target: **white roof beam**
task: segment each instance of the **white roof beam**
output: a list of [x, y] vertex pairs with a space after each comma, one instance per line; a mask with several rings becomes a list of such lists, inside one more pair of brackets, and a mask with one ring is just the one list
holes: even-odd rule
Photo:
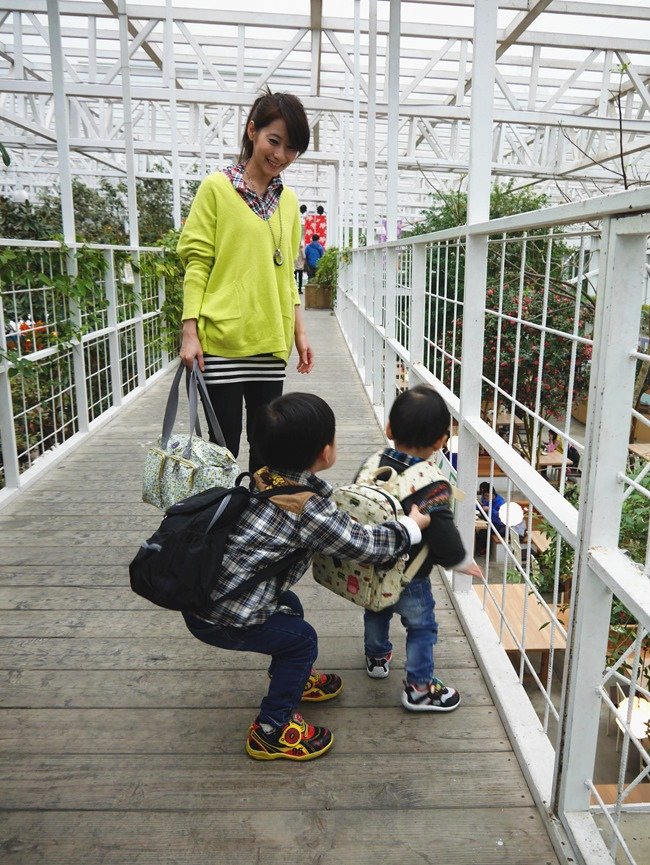
[[650, 109], [650, 94], [645, 84], [641, 79], [639, 75], [636, 71], [627, 53], [622, 51], [617, 53], [618, 57], [625, 68], [625, 72], [630, 78], [639, 96], [646, 108]]
[[252, 90], [256, 92], [264, 85], [287, 57], [309, 32], [309, 28], [301, 28], [294, 36], [275, 59], [270, 63], [262, 74], [258, 78], [253, 86]]
[[[352, 59], [341, 43], [333, 32], [326, 30], [325, 34], [339, 55], [350, 72], [354, 75], [354, 64]], [[368, 92], [367, 84], [363, 76], [359, 75], [359, 83], [367, 98]]]
[[497, 60], [511, 47], [536, 19], [551, 4], [552, 0], [537, 0], [530, 8], [516, 16], [506, 30], [497, 47], [496, 54]]

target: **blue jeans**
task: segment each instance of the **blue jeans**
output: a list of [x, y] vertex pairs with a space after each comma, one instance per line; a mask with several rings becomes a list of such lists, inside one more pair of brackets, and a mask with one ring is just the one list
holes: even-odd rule
[[379, 612], [366, 610], [364, 616], [364, 645], [366, 655], [374, 657], [386, 657], [393, 647], [389, 637], [390, 622], [394, 614], [398, 614], [406, 630], [406, 682], [421, 684], [428, 683], [432, 680], [434, 670], [433, 647], [437, 642], [437, 632], [438, 628], [434, 613], [435, 605], [429, 578], [412, 580], [404, 589], [397, 603]]
[[189, 614], [183, 614], [187, 627], [196, 638], [210, 645], [237, 651], [245, 651], [271, 655], [269, 670], [271, 677], [267, 694], [260, 704], [259, 721], [278, 728], [288, 722], [295, 708], [301, 700], [304, 688], [318, 653], [317, 635], [313, 627], [304, 620], [302, 606], [297, 596], [289, 591], [280, 595], [279, 602], [293, 610], [295, 615], [277, 612], [262, 624], [241, 628], [211, 624]]

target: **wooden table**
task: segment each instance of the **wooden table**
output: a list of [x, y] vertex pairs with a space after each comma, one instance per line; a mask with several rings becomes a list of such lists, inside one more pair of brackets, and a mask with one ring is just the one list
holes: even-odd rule
[[[520, 650], [515, 638], [522, 644], [527, 655], [532, 652], [540, 653], [540, 671], [542, 675], [548, 668], [551, 644], [551, 627], [549, 614], [524, 582], [517, 584], [488, 584], [494, 600], [484, 588], [482, 584], [474, 584], [474, 588], [496, 632], [501, 634], [501, 644], [514, 663], [518, 661]], [[553, 646], [555, 650], [564, 650], [566, 646], [566, 639], [557, 626], [553, 631]], [[525, 640], [522, 640], [524, 611], [526, 609], [526, 625]], [[504, 623], [501, 631], [501, 619], [503, 615]]]
[[[513, 415], [509, 413], [501, 412], [496, 417], [495, 425], [497, 428], [506, 426], [510, 426], [512, 421]], [[514, 416], [514, 427], [523, 427], [524, 423], [522, 419], [515, 415]]]
[[543, 453], [538, 457], [537, 465], [538, 471], [540, 468], [555, 467], [561, 466], [566, 462], [567, 466], [573, 466], [573, 461], [567, 457], [565, 461], [565, 455], [561, 452], [556, 450], [550, 453]]
[[633, 454], [640, 457], [646, 461], [650, 461], [650, 443], [643, 443], [639, 442], [628, 445], [628, 450]]

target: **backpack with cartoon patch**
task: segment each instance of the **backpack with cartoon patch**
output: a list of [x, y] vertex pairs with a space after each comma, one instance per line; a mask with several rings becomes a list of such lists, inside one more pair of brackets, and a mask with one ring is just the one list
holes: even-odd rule
[[[439, 468], [429, 460], [419, 462], [399, 474], [391, 467], [379, 467], [383, 451], [371, 456], [362, 466], [353, 484], [343, 486], [334, 491], [332, 499], [338, 507], [362, 525], [376, 525], [396, 519], [404, 513], [401, 502], [420, 489], [438, 482], [434, 488], [431, 503], [427, 502], [427, 510], [437, 508], [438, 496], [446, 508], [453, 489]], [[316, 554], [313, 561], [313, 574], [316, 581], [337, 594], [364, 608], [377, 612], [396, 603], [404, 588], [420, 570], [428, 554], [428, 548], [424, 545], [414, 560], [409, 562], [407, 556], [402, 557], [389, 567], [367, 564]]]
[[[404, 587], [413, 576], [407, 573], [407, 556], [402, 556], [390, 567], [362, 563], [317, 553], [313, 560], [313, 574], [316, 581], [337, 594], [364, 608], [377, 611], [396, 603]], [[362, 525], [378, 525], [403, 515], [403, 510], [398, 499], [376, 486], [368, 484], [351, 484], [339, 488], [332, 494], [332, 501], [341, 509]], [[423, 551], [426, 557], [426, 547]]]

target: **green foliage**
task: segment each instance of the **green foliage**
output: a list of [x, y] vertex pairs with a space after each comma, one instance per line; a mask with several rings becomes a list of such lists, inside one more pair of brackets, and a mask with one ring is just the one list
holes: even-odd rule
[[[564, 277], [571, 251], [558, 231], [549, 247], [546, 228], [527, 232], [522, 280], [522, 233], [510, 233], [506, 244], [491, 243], [488, 248], [484, 358], [484, 375], [523, 404], [532, 408], [536, 405], [542, 343], [539, 327], [542, 323], [556, 331], [572, 333], [577, 299], [580, 307], [578, 330], [579, 336], [588, 337], [593, 333], [594, 300]], [[454, 334], [458, 346], [462, 338], [463, 316], [450, 315], [451, 302], [463, 300], [465, 256], [463, 243], [453, 243], [429, 249], [427, 258], [428, 280], [439, 300], [427, 298], [426, 318], [431, 333], [446, 334], [449, 345]], [[550, 333], [545, 333], [540, 404], [541, 416], [552, 417], [566, 408], [573, 347], [572, 340]], [[439, 192], [421, 220], [406, 236], [418, 235], [465, 224], [467, 216], [467, 195], [463, 192]], [[511, 183], [493, 186], [490, 198], [490, 218], [498, 218], [541, 208], [549, 204], [548, 197], [528, 189], [514, 191]], [[573, 393], [575, 403], [580, 402], [588, 393], [591, 347], [576, 342]], [[532, 460], [533, 420], [526, 413], [522, 418], [526, 435], [525, 456]], [[547, 263], [550, 274], [550, 292], [546, 311], [543, 304]], [[489, 401], [494, 391], [493, 385], [484, 384], [483, 399]], [[449, 358], [442, 373], [451, 379], [452, 363]], [[489, 311], [523, 321], [510, 321]]]
[[[534, 580], [540, 592], [552, 592], [554, 584], [558, 550], [558, 534], [555, 528], [545, 520], [541, 520], [539, 529], [549, 538], [550, 543], [546, 551], [538, 555], [539, 573]], [[559, 578], [561, 583], [568, 579], [572, 578], [575, 558], [575, 552], [571, 546], [563, 540], [559, 541]], [[564, 496], [571, 504], [577, 507], [579, 496], [579, 490], [576, 484], [568, 484], [565, 490]]]
[[328, 288], [336, 289], [338, 282], [339, 250], [338, 247], [329, 246], [318, 262], [317, 266], [315, 279], [318, 284]]
[[[107, 304], [102, 282], [107, 263], [101, 251], [82, 247], [75, 255], [77, 275], [67, 273], [64, 262], [68, 251], [63, 247], [53, 253], [35, 249], [0, 248], [0, 285], [10, 286], [18, 320], [31, 320], [31, 325], [20, 324], [17, 334], [7, 336], [7, 351], [5, 357], [12, 365], [9, 374], [33, 378], [36, 366], [24, 356], [47, 347], [53, 347], [65, 351], [85, 333], [104, 327]], [[74, 314], [75, 309], [82, 311], [81, 321]]]
[[4, 145], [0, 141], [0, 155], [5, 166], [9, 166], [11, 162], [10, 156]]
[[[631, 559], [642, 566], [645, 562], [648, 523], [650, 519], [650, 501], [642, 493], [634, 492], [625, 501], [623, 505], [619, 541], [619, 546], [629, 554]], [[621, 601], [614, 595], [612, 602], [606, 663], [611, 667], [631, 645], [636, 635], [637, 621]], [[539, 581], [535, 580], [539, 591], [549, 592], [553, 590], [557, 549], [557, 531], [547, 522], [543, 520], [540, 528], [549, 538], [551, 542], [548, 549], [538, 557], [540, 569]], [[561, 539], [559, 546], [560, 565], [559, 569], [560, 581], [572, 577], [575, 557], [574, 549]], [[578, 502], [578, 487], [572, 484], [565, 493], [565, 497], [576, 507]], [[638, 482], [650, 491], [650, 476]], [[646, 635], [644, 641], [645, 651], [650, 650], [650, 637]], [[620, 666], [623, 672], [630, 670], [630, 665], [625, 663]], [[637, 473], [642, 469], [640, 461], [637, 467]]]
[[149, 274], [158, 279], [163, 276], [165, 280], [165, 298], [162, 308], [162, 337], [165, 350], [172, 354], [177, 353], [180, 347], [181, 320], [183, 301], [183, 285], [184, 269], [176, 250], [181, 231], [172, 229], [162, 236], [156, 244], [166, 250], [164, 256], [153, 253], [144, 253], [140, 259], [140, 266], [143, 276]]
[[[410, 229], [402, 233], [404, 237], [416, 236], [463, 225], [467, 222], [467, 193], [459, 191], [441, 191], [434, 194], [431, 206], [422, 213], [422, 219]], [[539, 209], [549, 205], [548, 196], [526, 189], [513, 191], [514, 180], [502, 185], [496, 184], [492, 187], [490, 197], [490, 220]]]
[[[72, 179], [76, 237], [79, 242], [123, 245], [128, 243], [128, 222], [127, 189], [123, 182], [114, 183], [102, 178], [97, 185], [89, 186], [77, 178]], [[0, 195], [0, 220], [4, 236], [18, 239], [49, 240], [59, 238], [63, 232], [60, 193], [57, 188], [42, 191], [34, 202], [17, 203]], [[153, 178], [139, 178], [136, 187], [140, 244], [155, 245], [164, 233], [173, 228], [171, 180]], [[186, 184], [185, 192], [190, 195], [199, 181]]]
[[173, 229], [172, 184], [170, 180], [151, 178], [142, 178], [137, 181], [138, 220], [140, 244], [144, 246], [155, 246], [165, 234]]
[[[631, 559], [641, 565], [645, 564], [648, 525], [650, 521], [650, 500], [641, 493], [634, 490], [623, 503], [619, 542], [619, 546], [628, 552]], [[639, 480], [640, 485], [650, 490], [650, 477], [646, 477]], [[637, 473], [641, 470], [644, 463], [637, 461], [636, 465]]]
[[348, 248], [340, 249], [334, 246], [330, 246], [326, 250], [324, 254], [320, 259], [316, 268], [315, 281], [320, 285], [332, 289], [332, 304], [335, 304], [338, 281], [339, 267], [340, 263], [348, 263], [350, 260], [350, 252]]

